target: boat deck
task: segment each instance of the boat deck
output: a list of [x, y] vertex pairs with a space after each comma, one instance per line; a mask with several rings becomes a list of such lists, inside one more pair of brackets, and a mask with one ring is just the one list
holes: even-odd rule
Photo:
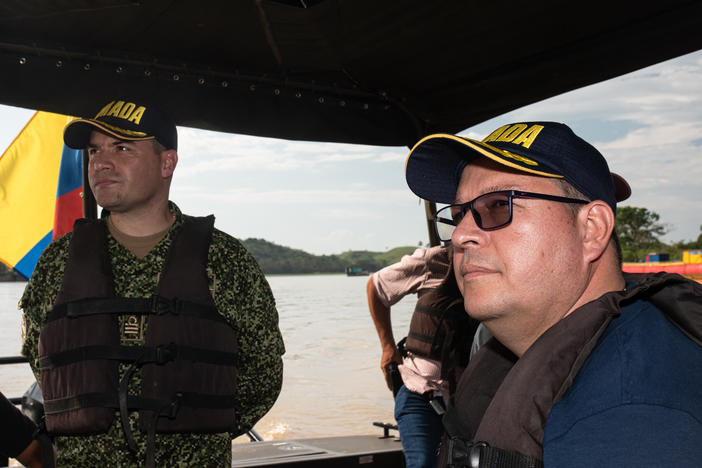
[[232, 467], [259, 467], [264, 466], [287, 467], [359, 467], [404, 467], [404, 460], [400, 440], [394, 437], [381, 437], [374, 435], [361, 435], [357, 436], [330, 437], [257, 442], [234, 445], [232, 451]]

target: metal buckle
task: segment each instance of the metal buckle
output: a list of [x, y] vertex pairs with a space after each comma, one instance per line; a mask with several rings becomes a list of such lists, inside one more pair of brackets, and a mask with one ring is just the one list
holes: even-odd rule
[[183, 396], [183, 394], [179, 392], [174, 395], [174, 397], [169, 406], [169, 411], [167, 417], [170, 419], [175, 419], [180, 407], [180, 401]]
[[480, 464], [481, 453], [481, 449], [489, 446], [487, 442], [476, 442], [470, 446], [468, 454], [469, 464], [470, 468], [479, 468]]
[[150, 308], [152, 313], [156, 315], [162, 315], [168, 312], [168, 308], [169, 306], [166, 300], [158, 295], [151, 296], [151, 306]]
[[177, 346], [173, 343], [166, 345], [160, 345], [155, 348], [155, 360], [156, 364], [162, 365], [174, 360], [177, 354]]
[[177, 299], [168, 299], [157, 295], [153, 295], [151, 299], [151, 312], [156, 315], [163, 315], [169, 313], [175, 315], [179, 313], [182, 308], [182, 302]]
[[481, 449], [490, 445], [486, 442], [477, 442], [473, 443], [457, 437], [452, 437], [448, 439], [447, 454], [447, 468], [480, 468]]

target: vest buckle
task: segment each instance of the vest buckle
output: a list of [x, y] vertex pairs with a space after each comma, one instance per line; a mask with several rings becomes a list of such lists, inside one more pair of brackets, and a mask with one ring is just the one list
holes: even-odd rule
[[155, 363], [159, 365], [167, 364], [165, 363], [175, 360], [177, 353], [177, 346], [173, 343], [166, 345], [160, 345], [155, 348]]
[[447, 468], [479, 468], [481, 459], [482, 449], [490, 446], [487, 442], [474, 442], [456, 437], [452, 437], [448, 440], [447, 449]]
[[181, 311], [182, 307], [182, 302], [175, 298], [173, 299], [168, 299], [158, 295], [154, 295], [151, 299], [151, 312], [156, 315], [160, 315], [169, 314], [177, 315]]
[[175, 419], [180, 407], [180, 401], [184, 395], [178, 391], [174, 396], [173, 400], [169, 403], [167, 416], [170, 420]]
[[476, 442], [470, 446], [469, 455], [469, 466], [472, 468], [479, 468], [480, 464], [481, 454], [481, 449], [490, 446], [485, 442]]

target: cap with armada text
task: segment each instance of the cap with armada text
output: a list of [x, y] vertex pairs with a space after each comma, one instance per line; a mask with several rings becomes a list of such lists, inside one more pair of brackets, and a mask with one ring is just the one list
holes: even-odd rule
[[92, 119], [77, 119], [69, 123], [64, 130], [64, 141], [67, 146], [76, 149], [84, 149], [89, 145], [91, 131], [98, 130], [119, 139], [129, 141], [156, 140], [167, 149], [177, 149], [177, 131], [175, 123], [157, 108], [151, 104], [127, 99], [117, 99], [105, 104]]
[[630, 186], [623, 177], [610, 172], [607, 162], [598, 150], [577, 135], [565, 124], [553, 122], [524, 122], [501, 126], [481, 141], [447, 134], [429, 135], [418, 142], [411, 150], [406, 163], [406, 178], [409, 188], [417, 195], [425, 200], [449, 204], [454, 202], [463, 168], [480, 155], [510, 168], [539, 176], [564, 179], [590, 200], [601, 200], [609, 204], [616, 214], [616, 203], [627, 199], [631, 194]]

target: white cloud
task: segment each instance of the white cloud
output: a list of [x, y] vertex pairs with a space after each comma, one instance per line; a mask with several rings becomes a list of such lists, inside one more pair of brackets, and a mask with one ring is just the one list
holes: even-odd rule
[[282, 205], [300, 204], [321, 205], [339, 204], [344, 205], [364, 204], [383, 205], [389, 205], [406, 202], [411, 196], [408, 190], [352, 190], [348, 189], [338, 190], [327, 190], [311, 189], [301, 190], [285, 189], [277, 190], [269, 188], [260, 190], [248, 187], [233, 188], [221, 190], [213, 189], [197, 185], [174, 187], [172, 191], [174, 196], [185, 197], [191, 200], [225, 202], [232, 205], [252, 204], [265, 205], [271, 204]]
[[348, 162], [365, 161], [381, 163], [404, 161], [408, 152], [404, 149], [392, 149], [362, 145], [312, 142], [303, 142], [229, 134], [186, 128], [179, 128], [179, 164], [178, 173], [181, 178], [210, 173], [259, 170], [270, 171], [290, 171], [302, 169], [322, 170], [329, 165]]

